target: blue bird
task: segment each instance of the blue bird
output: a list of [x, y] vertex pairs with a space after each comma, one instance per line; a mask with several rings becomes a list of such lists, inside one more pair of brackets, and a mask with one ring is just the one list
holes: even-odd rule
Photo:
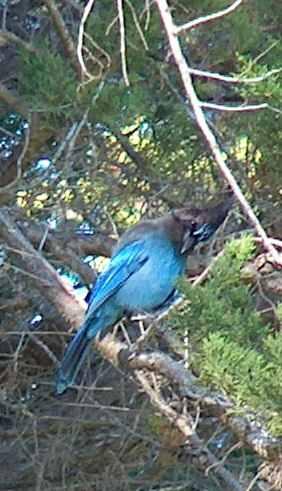
[[174, 210], [160, 218], [142, 221], [124, 233], [118, 243], [108, 266], [98, 279], [91, 294], [84, 322], [69, 344], [58, 371], [56, 389], [59, 394], [63, 393], [67, 387], [73, 384], [91, 345], [93, 338], [104, 333], [127, 313], [139, 312], [146, 313], [154, 312], [160, 308], [174, 295], [176, 282], [184, 272], [186, 264], [186, 257], [199, 242], [208, 240], [224, 220], [232, 205], [233, 199], [229, 193], [225, 201], [212, 208], [201, 209], [193, 207], [186, 207]]

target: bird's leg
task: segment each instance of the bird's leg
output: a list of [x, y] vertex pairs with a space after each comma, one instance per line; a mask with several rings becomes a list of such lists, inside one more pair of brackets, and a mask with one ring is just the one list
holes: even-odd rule
[[119, 321], [118, 327], [119, 325], [121, 329], [125, 339], [127, 343], [130, 348], [133, 346], [133, 343], [132, 343], [128, 334], [125, 326], [124, 325], [123, 321], [121, 321], [120, 323]]
[[[134, 344], [135, 349], [137, 350], [141, 347], [145, 340], [147, 341], [152, 333], [153, 329], [155, 326], [156, 325], [154, 317], [150, 316], [151, 321], [147, 329], [144, 329], [144, 323], [141, 319], [141, 321], [139, 321], [139, 326], [141, 333], [141, 334], [138, 338]], [[144, 318], [148, 320], [148, 316]]]

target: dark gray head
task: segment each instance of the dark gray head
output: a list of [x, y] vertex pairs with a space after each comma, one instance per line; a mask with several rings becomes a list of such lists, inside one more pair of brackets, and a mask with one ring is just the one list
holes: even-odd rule
[[187, 254], [199, 243], [208, 240], [215, 232], [225, 219], [234, 202], [233, 194], [229, 192], [226, 198], [221, 202], [215, 206], [204, 208], [200, 208], [189, 206], [174, 210], [171, 212], [174, 219], [180, 229], [182, 229], [182, 239], [181, 254]]

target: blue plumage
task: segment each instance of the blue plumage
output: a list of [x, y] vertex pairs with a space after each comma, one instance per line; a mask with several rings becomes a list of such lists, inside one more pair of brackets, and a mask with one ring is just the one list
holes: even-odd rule
[[153, 312], [167, 303], [167, 299], [173, 296], [177, 279], [184, 273], [187, 254], [202, 240], [207, 240], [223, 221], [230, 207], [230, 204], [209, 210], [201, 210], [194, 208], [184, 208], [168, 214], [158, 219], [141, 222], [127, 231], [122, 237], [107, 268], [99, 277], [92, 291], [84, 323], [69, 344], [58, 372], [57, 381], [57, 392], [62, 393], [68, 386], [73, 384], [91, 344], [91, 340], [121, 319], [125, 312], [141, 312], [148, 313]]

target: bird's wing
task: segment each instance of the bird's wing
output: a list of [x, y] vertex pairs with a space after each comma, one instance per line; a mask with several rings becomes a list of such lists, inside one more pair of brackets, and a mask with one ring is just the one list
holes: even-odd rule
[[88, 309], [88, 313], [96, 310], [107, 300], [119, 290], [129, 277], [141, 268], [148, 259], [148, 254], [144, 252], [144, 241], [139, 240], [126, 245], [113, 256], [108, 267], [99, 277], [90, 296]]

